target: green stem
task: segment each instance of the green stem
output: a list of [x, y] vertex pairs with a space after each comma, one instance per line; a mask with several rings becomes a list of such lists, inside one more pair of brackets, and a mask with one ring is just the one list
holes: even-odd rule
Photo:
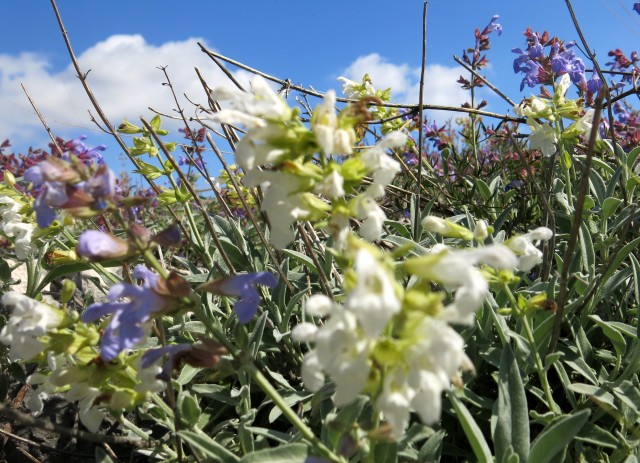
[[245, 355], [237, 350], [222, 331], [213, 324], [211, 319], [203, 312], [202, 307], [199, 305], [193, 309], [198, 317], [217, 340], [222, 343], [231, 355], [237, 360], [243, 363], [246, 370], [261, 389], [273, 402], [282, 412], [282, 413], [289, 421], [315, 449], [321, 456], [331, 461], [340, 463], [346, 461], [337, 455], [327, 447], [286, 403], [284, 399], [272, 385], [252, 361], [251, 359], [247, 359]]
[[[130, 421], [123, 416], [120, 416], [118, 421], [119, 421], [121, 425], [146, 441], [150, 440], [150, 435]], [[177, 454], [163, 443], [160, 447], [161, 451], [165, 453], [172, 458], [176, 458]]]
[[[551, 389], [546, 375], [546, 371], [543, 365], [542, 359], [537, 349], [532, 329], [527, 315], [523, 313], [522, 318], [523, 324], [526, 335], [532, 354], [534, 357], [535, 366], [539, 377], [542, 388], [544, 392], [549, 410], [556, 414], [560, 414], [561, 412], [559, 406], [555, 403]], [[505, 290], [512, 305], [514, 311], [517, 310], [517, 302], [511, 290], [507, 284], [504, 285]]]

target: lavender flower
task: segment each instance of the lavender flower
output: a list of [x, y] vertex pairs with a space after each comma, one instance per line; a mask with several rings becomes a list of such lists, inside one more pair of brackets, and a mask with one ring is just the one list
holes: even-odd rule
[[272, 273], [264, 271], [255, 273], [241, 274], [224, 278], [202, 285], [200, 289], [203, 289], [219, 295], [237, 297], [241, 298], [234, 303], [233, 309], [236, 313], [240, 322], [244, 324], [248, 323], [256, 314], [260, 300], [260, 296], [255, 285], [261, 284], [273, 288], [277, 283], [277, 278]]
[[584, 75], [585, 69], [584, 64], [580, 58], [576, 56], [573, 49], [574, 43], [569, 43], [564, 51], [560, 52], [560, 44], [556, 41], [552, 47], [552, 55], [550, 59], [551, 68], [556, 74], [560, 75], [568, 73], [573, 83], [581, 87], [586, 86], [586, 79]]
[[497, 21], [499, 17], [499, 15], [494, 15], [491, 20], [489, 24], [487, 25], [483, 31], [482, 35], [487, 35], [495, 30], [498, 35], [501, 35], [503, 30], [501, 24], [497, 23]]
[[78, 241], [77, 252], [79, 256], [86, 257], [93, 261], [117, 258], [125, 256], [129, 253], [129, 244], [125, 241], [110, 234], [95, 230], [89, 230], [81, 234]]
[[587, 82], [587, 87], [588, 91], [594, 94], [594, 95], [598, 93], [598, 92], [602, 86], [602, 81], [597, 73], [594, 71], [591, 78]]
[[168, 301], [154, 290], [158, 288], [159, 276], [144, 266], [139, 264], [134, 270], [134, 277], [145, 279], [142, 287], [126, 283], [120, 283], [113, 286], [108, 293], [109, 302], [94, 304], [87, 308], [82, 317], [83, 322], [93, 322], [102, 317], [112, 313], [112, 317], [103, 334], [101, 342], [101, 357], [107, 361], [111, 361], [121, 352], [132, 347], [145, 337], [145, 324], [153, 315], [162, 312], [168, 305]]

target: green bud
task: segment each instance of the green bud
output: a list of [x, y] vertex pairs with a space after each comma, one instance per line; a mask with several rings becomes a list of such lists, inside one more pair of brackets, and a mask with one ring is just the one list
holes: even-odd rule
[[60, 298], [60, 303], [65, 304], [71, 300], [76, 290], [76, 284], [72, 280], [64, 279], [62, 284], [62, 288]]
[[7, 170], [4, 173], [4, 182], [7, 186], [12, 187], [15, 185], [15, 178], [12, 172], [11, 172]]
[[117, 132], [121, 133], [130, 134], [134, 134], [141, 133], [142, 129], [132, 124], [125, 119], [117, 128]]
[[474, 237], [474, 233], [462, 226], [449, 220], [433, 216], [427, 216], [422, 221], [422, 225], [427, 231], [437, 233], [445, 237], [454, 238], [460, 238], [470, 242]]

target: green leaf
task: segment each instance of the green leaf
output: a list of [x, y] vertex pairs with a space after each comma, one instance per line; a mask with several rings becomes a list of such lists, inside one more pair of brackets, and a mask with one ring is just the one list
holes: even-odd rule
[[627, 156], [626, 162], [627, 166], [629, 169], [633, 169], [635, 162], [640, 154], [640, 146], [638, 146], [633, 149]]
[[41, 293], [45, 287], [53, 281], [61, 278], [68, 275], [81, 272], [89, 269], [90, 268], [89, 264], [83, 263], [74, 263], [72, 264], [63, 264], [57, 266], [47, 273], [40, 283], [34, 293], [36, 294], [28, 295], [32, 297]]
[[289, 249], [282, 249], [281, 252], [286, 255], [292, 258], [298, 262], [308, 267], [313, 273], [318, 274], [318, 270], [312, 259], [307, 255], [300, 252]]
[[491, 199], [492, 195], [491, 189], [489, 187], [484, 181], [476, 177], [475, 182], [475, 183], [481, 195], [485, 202], [487, 202]]
[[442, 451], [444, 437], [446, 436], [446, 432], [442, 429], [437, 432], [430, 438], [426, 442], [422, 447], [419, 452], [418, 457], [418, 461], [423, 462], [432, 462], [439, 461]]
[[586, 409], [571, 415], [565, 415], [544, 428], [532, 444], [528, 462], [533, 463], [546, 463], [551, 462], [556, 455], [564, 450], [582, 429], [590, 414], [590, 410]]
[[0, 281], [6, 282], [10, 281], [11, 277], [11, 270], [8, 264], [4, 259], [0, 259]]
[[625, 354], [626, 348], [626, 342], [624, 338], [620, 332], [616, 329], [612, 327], [606, 322], [601, 319], [598, 315], [590, 315], [589, 318], [595, 322], [603, 331], [605, 335], [609, 338], [612, 343], [617, 355], [620, 357]]
[[591, 277], [593, 277], [595, 273], [595, 253], [592, 240], [587, 224], [583, 222], [580, 227], [579, 232], [579, 240], [582, 264], [584, 271], [589, 272]]
[[179, 431], [178, 434], [181, 438], [196, 449], [199, 449], [206, 458], [223, 463], [236, 463], [240, 461], [238, 457], [225, 448], [226, 447], [213, 439], [199, 430], [197, 432], [184, 430], [186, 431]]
[[589, 396], [592, 400], [605, 409], [609, 408], [616, 409], [615, 399], [614, 396], [603, 388], [582, 383], [572, 383], [569, 387], [571, 390], [577, 393]]
[[94, 453], [95, 462], [98, 463], [114, 463], [113, 461], [102, 447], [96, 445]]
[[277, 447], [260, 450], [244, 456], [239, 462], [244, 463], [302, 463], [309, 457], [309, 450], [306, 444], [299, 443], [294, 443]]
[[602, 284], [604, 284], [613, 274], [618, 268], [621, 263], [628, 257], [631, 252], [637, 248], [640, 243], [640, 236], [623, 247], [613, 258], [613, 263], [607, 272], [602, 279]]
[[450, 392], [448, 395], [450, 401], [461, 424], [469, 442], [479, 463], [491, 463], [493, 460], [492, 454], [488, 444], [482, 432], [469, 411], [456, 395]]
[[622, 204], [622, 200], [618, 198], [614, 197], [610, 197], [605, 199], [602, 205], [602, 214], [605, 221], [613, 215], [617, 211], [618, 207]]
[[576, 436], [576, 440], [589, 443], [597, 446], [615, 449], [617, 449], [622, 446], [621, 442], [611, 433], [600, 427], [591, 423], [586, 422], [579, 434]]
[[178, 399], [178, 405], [179, 405], [182, 418], [186, 423], [188, 427], [193, 427], [198, 421], [202, 412], [199, 406], [196, 398], [188, 392], [182, 391]]
[[502, 351], [498, 381], [497, 421], [493, 437], [497, 462], [504, 462], [512, 452], [516, 453], [523, 462], [527, 460], [529, 452], [530, 436], [527, 400], [524, 387], [516, 360], [510, 345], [505, 343]]
[[372, 454], [372, 461], [375, 461], [377, 463], [397, 463], [398, 459], [398, 446], [397, 442], [377, 442], [374, 447]]

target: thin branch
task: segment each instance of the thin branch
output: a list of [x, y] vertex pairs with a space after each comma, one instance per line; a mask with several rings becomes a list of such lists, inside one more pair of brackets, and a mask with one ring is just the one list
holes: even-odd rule
[[237, 273], [220, 240], [211, 220], [210, 216], [193, 187], [180, 168], [178, 164], [168, 150], [153, 128], [145, 119], [141, 118], [141, 120], [147, 131], [149, 131], [154, 139], [177, 173], [180, 178], [182, 183], [188, 190], [199, 209], [205, 221], [207, 227], [215, 243], [217, 248], [229, 270], [233, 274]]
[[568, 297], [568, 287], [569, 271], [572, 261], [574, 252], [578, 239], [580, 228], [583, 222], [583, 214], [585, 199], [589, 189], [590, 179], [589, 175], [591, 167], [596, 141], [598, 136], [604, 92], [601, 92], [595, 102], [595, 108], [586, 157], [583, 167], [577, 200], [575, 207], [572, 226], [563, 262], [562, 271], [560, 277], [560, 288], [551, 341], [549, 347], [551, 353], [555, 350], [560, 334], [566, 304]]
[[96, 443], [105, 443], [135, 447], [136, 448], [149, 448], [158, 446], [160, 444], [152, 440], [131, 439], [127, 437], [100, 435], [76, 429], [67, 428], [47, 420], [35, 418], [30, 415], [15, 410], [3, 404], [0, 404], [0, 414], [11, 420], [16, 421], [28, 427], [32, 427], [83, 440]]
[[[421, 107], [426, 110], [447, 111], [473, 114], [510, 121], [522, 123], [526, 122], [525, 118], [506, 115], [470, 108], [428, 104], [418, 105], [420, 104], [409, 104], [385, 103], [377, 105], [388, 108], [417, 109]], [[259, 70], [250, 67], [218, 53], [208, 50], [200, 43], [198, 43], [202, 51], [210, 57], [215, 57], [248, 71], [256, 75], [259, 75], [270, 81], [275, 82], [289, 89], [320, 98], [324, 98], [325, 94], [308, 88], [293, 84], [288, 80], [284, 80], [265, 73]], [[356, 103], [360, 100], [339, 97], [335, 100], [343, 103]]]
[[496, 87], [492, 84], [483, 76], [479, 74], [476, 70], [471, 67], [466, 63], [459, 58], [458, 56], [454, 55], [453, 58], [456, 62], [462, 66], [468, 71], [483, 82], [484, 84], [502, 98], [513, 107], [517, 105], [513, 101]]
[[424, 86], [426, 67], [427, 27], [427, 18], [428, 0], [424, 0], [423, 6], [422, 25], [422, 48], [421, 69], [419, 87], [419, 106], [418, 114], [419, 118], [418, 129], [418, 144], [417, 148], [418, 154], [418, 166], [416, 190], [415, 192], [416, 198], [416, 213], [414, 218], [413, 231], [413, 237], [414, 241], [418, 241], [419, 237], [419, 228], [421, 216], [421, 193], [423, 169], [423, 162], [426, 162], [423, 158], [423, 142], [424, 132], [423, 128], [424, 120], [423, 114], [424, 108], [423, 104], [424, 96]]
[[[93, 106], [103, 123], [107, 128], [106, 132], [115, 138], [117, 142], [138, 171], [140, 171], [141, 167], [137, 160], [131, 153], [129, 149], [107, 117], [93, 93], [86, 79], [88, 73], [82, 72], [72, 47], [68, 34], [65, 28], [55, 0], [50, 0], [60, 29], [77, 76]], [[171, 207], [167, 206], [167, 209], [183, 232], [186, 237], [187, 235], [186, 230], [176, 214]], [[161, 194], [162, 190], [153, 181], [143, 174], [142, 175], [152, 188], [156, 194]]]
[[25, 86], [21, 82], [21, 86], [27, 98], [37, 115], [48, 134], [54, 145], [61, 154], [63, 151], [59, 145], [57, 139], [53, 134], [39, 110], [29, 94]]

